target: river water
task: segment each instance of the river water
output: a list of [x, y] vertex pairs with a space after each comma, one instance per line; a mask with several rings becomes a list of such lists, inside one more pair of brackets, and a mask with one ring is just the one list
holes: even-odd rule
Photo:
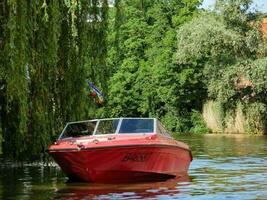
[[162, 200], [169, 199], [201, 199], [205, 200], [212, 199], [232, 199], [236, 200], [257, 199], [267, 199], [267, 136], [261, 136], [223, 135], [209, 135], [199, 136], [186, 135], [182, 136], [178, 136], [179, 140], [183, 141], [190, 145], [194, 158], [191, 164], [188, 176], [178, 179], [172, 179], [164, 182], [125, 184], [99, 184], [77, 183], [68, 183], [67, 179], [57, 166], [46, 166], [30, 164], [26, 164], [23, 168], [15, 164], [7, 165], [0, 164], [0, 199], [6, 200], [10, 199], [25, 200], [31, 199], [36, 200], [60, 199], [61, 200], [94, 199], [158, 199]]

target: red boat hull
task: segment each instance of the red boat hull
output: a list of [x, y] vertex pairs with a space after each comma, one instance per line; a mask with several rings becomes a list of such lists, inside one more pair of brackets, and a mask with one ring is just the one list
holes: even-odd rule
[[54, 149], [50, 148], [49, 153], [51, 154], [67, 176], [72, 180], [91, 182], [129, 182], [152, 181], [159, 181], [178, 176], [182, 176], [186, 175], [192, 158], [190, 150], [175, 145], [161, 144], [137, 144], [133, 145], [120, 145], [104, 147], [95, 147], [76, 149]]

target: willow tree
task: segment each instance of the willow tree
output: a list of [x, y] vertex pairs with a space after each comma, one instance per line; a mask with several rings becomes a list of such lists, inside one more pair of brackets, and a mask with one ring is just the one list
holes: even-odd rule
[[44, 150], [49, 144], [54, 135], [55, 118], [54, 109], [54, 93], [56, 78], [58, 55], [57, 56], [60, 25], [60, 16], [59, 3], [57, 0], [45, 1], [38, 1], [32, 0], [29, 4], [28, 14], [33, 17], [28, 19], [29, 25], [31, 31], [29, 35], [29, 44], [30, 48], [28, 65], [29, 75], [30, 94], [29, 99], [29, 131], [28, 129], [29, 136], [28, 138], [31, 142], [28, 149], [28, 155], [32, 155], [32, 158], [39, 158], [39, 152], [43, 152]]
[[[90, 1], [83, 0], [81, 3], [80, 10], [78, 14], [78, 37], [79, 59], [79, 65], [83, 67], [84, 74], [84, 79], [88, 78], [92, 81], [105, 93], [107, 92], [108, 88], [107, 83], [109, 76], [110, 70], [109, 70], [106, 62], [107, 54], [107, 42], [108, 16], [109, 6], [107, 0], [94, 0]], [[102, 109], [99, 109], [94, 102], [84, 98], [82, 102], [83, 116], [80, 117], [83, 117], [87, 116], [94, 117], [97, 115], [103, 115]], [[87, 105], [91, 102], [90, 106]], [[82, 96], [85, 97], [85, 95]]]
[[106, 35], [108, 4], [107, 0], [94, 0], [90, 1], [80, 0], [46, 0], [36, 1], [9, 0], [0, 2], [0, 15], [1, 24], [0, 29], [0, 84], [1, 120], [0, 139], [3, 134], [3, 152], [5, 156], [22, 159], [26, 156], [30, 159], [39, 159], [40, 155], [57, 135], [65, 122], [89, 117], [88, 111], [93, 105], [86, 97], [86, 77], [97, 83], [102, 88], [106, 87], [105, 78], [108, 73], [106, 65]]
[[5, 100], [4, 105], [1, 105], [3, 113], [1, 116], [2, 125], [4, 142], [3, 145], [3, 149], [4, 153], [13, 157], [18, 157], [22, 155], [26, 148], [25, 138], [27, 134], [27, 125], [28, 117], [27, 119], [28, 108], [27, 104], [29, 91], [28, 89], [27, 68], [28, 58], [27, 56], [28, 52], [27, 33], [28, 35], [27, 18], [27, 7], [28, 5], [26, 1], [15, 0], [13, 1], [6, 1], [2, 2], [5, 8], [1, 15], [1, 20], [4, 24], [1, 23], [2, 28], [4, 29], [2, 33], [3, 39], [1, 42], [1, 70], [3, 74], [3, 78], [6, 85], [6, 93], [1, 95]]
[[[86, 84], [86, 78], [88, 78], [104, 88], [105, 86], [105, 77], [107, 76], [106, 57], [106, 34], [107, 20], [108, 4], [106, 0], [93, 0], [91, 1], [82, 0], [78, 1], [52, 1], [48, 4], [44, 4], [40, 7], [43, 9], [43, 17], [47, 17], [41, 22], [40, 37], [45, 43], [49, 45], [49, 48], [40, 47], [43, 54], [44, 66], [48, 70], [44, 73], [49, 76], [44, 79], [48, 82], [42, 81], [46, 88], [47, 92], [39, 94], [47, 101], [40, 100], [44, 107], [46, 112], [48, 112], [47, 118], [43, 118], [45, 114], [39, 115], [46, 122], [47, 130], [51, 130], [50, 135], [46, 133], [42, 140], [40, 136], [39, 142], [46, 141], [40, 144], [38, 152], [47, 145], [44, 145], [49, 142], [55, 131], [58, 135], [59, 131], [67, 121], [86, 119], [90, 117], [94, 117], [95, 113], [90, 113], [95, 106], [93, 102], [88, 100], [86, 96], [87, 85]], [[50, 35], [44, 36], [47, 30], [51, 31]], [[50, 54], [50, 58], [46, 57]], [[40, 122], [39, 125], [44, 126]], [[37, 91], [40, 92], [39, 88]]]
[[[2, 134], [3, 130], [2, 131], [5, 116], [6, 112], [6, 86], [5, 75], [6, 77], [4, 66], [4, 62], [1, 62], [0, 63], [0, 154], [2, 151], [2, 138], [3, 138]], [[6, 3], [5, 1], [0, 1], [0, 60], [2, 60], [3, 61], [4, 57], [4, 46], [5, 36], [4, 31], [6, 27], [7, 16]]]
[[87, 86], [85, 80], [88, 78], [97, 84], [101, 89], [106, 88], [106, 78], [108, 74], [106, 63], [106, 34], [107, 22], [108, 4], [107, 0], [94, 0], [90, 1], [82, 0], [74, 4], [73, 1], [65, 1], [66, 6], [61, 6], [62, 15], [65, 16], [62, 20], [61, 25], [61, 31], [59, 43], [60, 47], [59, 55], [58, 76], [56, 85], [56, 96], [57, 102], [56, 115], [60, 117], [59, 121], [63, 122], [86, 118], [95, 114], [95, 109], [90, 109], [95, 106], [92, 100], [91, 103], [86, 97], [85, 91]]

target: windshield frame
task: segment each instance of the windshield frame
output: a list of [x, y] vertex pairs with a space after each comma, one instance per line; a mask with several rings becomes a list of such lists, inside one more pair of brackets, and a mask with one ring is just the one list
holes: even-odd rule
[[[64, 133], [69, 125], [74, 124], [89, 122], [96, 122], [96, 124], [92, 135], [87, 135], [90, 136], [99, 136], [116, 135], [135, 135], [140, 134], [144, 135], [151, 134], [155, 134], [157, 129], [157, 119], [155, 118], [142, 118], [134, 117], [130, 117], [128, 118], [107, 118], [101, 119], [87, 120], [71, 122], [68, 122], [65, 126], [58, 138], [58, 140], [66, 139], [70, 138], [74, 138], [72, 137], [64, 137]], [[123, 119], [152, 119], [153, 121], [153, 130], [152, 132], [148, 132], [142, 133], [143, 132], [137, 133], [119, 133], [122, 123]], [[115, 132], [110, 134], [96, 134], [97, 131], [100, 123], [102, 121], [106, 121], [109, 120], [119, 120], [118, 123], [117, 127]], [[84, 137], [86, 137], [85, 135]]]
[[[94, 135], [96, 130], [96, 127], [98, 124], [99, 123], [97, 119], [93, 119], [95, 120], [85, 120], [81, 121], [69, 122], [67, 123], [62, 131], [59, 136], [58, 139], [59, 140], [71, 138], [74, 138], [72, 137], [63, 137], [65, 132], [69, 125], [81, 123], [92, 122], [96, 122], [96, 125], [92, 135]], [[89, 136], [91, 135], [87, 135], [83, 137]]]

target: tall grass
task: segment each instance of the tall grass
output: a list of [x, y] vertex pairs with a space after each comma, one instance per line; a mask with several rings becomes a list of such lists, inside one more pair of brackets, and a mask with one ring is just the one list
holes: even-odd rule
[[245, 115], [244, 117], [243, 107], [241, 103], [237, 103], [235, 110], [228, 110], [226, 111], [225, 124], [224, 132], [229, 133], [245, 133]]
[[213, 133], [231, 133], [231, 134], [235, 133], [258, 134], [263, 134], [267, 133], [267, 107], [265, 104], [258, 102], [251, 103], [243, 102], [238, 102], [235, 107], [230, 109], [228, 108], [223, 109], [222, 103], [210, 100], [205, 103], [203, 107], [203, 118], [206, 123], [208, 128], [212, 130]]
[[222, 105], [218, 102], [210, 100], [205, 103], [203, 107], [203, 116], [204, 120], [206, 123], [208, 128], [212, 130], [212, 132], [217, 133], [222, 133], [223, 131], [223, 124], [224, 114]]

